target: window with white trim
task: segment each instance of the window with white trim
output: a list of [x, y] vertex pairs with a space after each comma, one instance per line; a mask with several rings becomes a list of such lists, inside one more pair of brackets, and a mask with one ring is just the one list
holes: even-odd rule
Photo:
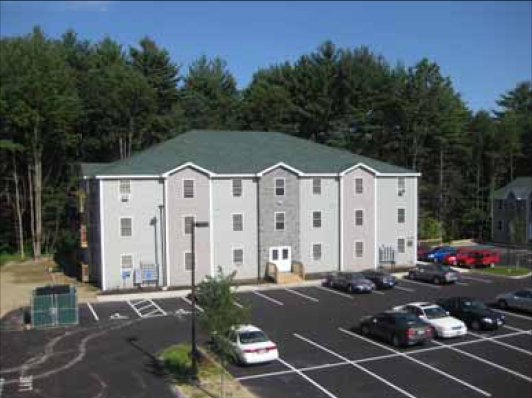
[[232, 214], [232, 223], [233, 231], [243, 231], [243, 215], [241, 214]]
[[192, 228], [194, 228], [195, 218], [194, 216], [185, 216], [183, 220], [184, 234], [187, 235], [192, 233]]
[[363, 224], [364, 214], [363, 210], [356, 210], [355, 213], [355, 225], [358, 226], [362, 226]]
[[355, 181], [355, 194], [362, 194], [363, 192], [363, 179], [361, 178], [356, 178]]
[[275, 178], [274, 182], [275, 186], [275, 196], [285, 196], [285, 178]]
[[316, 228], [321, 228], [322, 224], [322, 215], [321, 211], [313, 211], [312, 216], [313, 227]]
[[193, 267], [193, 256], [192, 252], [188, 251], [187, 251], [185, 252], [184, 253], [184, 267], [186, 271], [191, 271]]
[[405, 223], [405, 209], [403, 208], [399, 208], [397, 212], [397, 222], [402, 224]]
[[405, 239], [403, 238], [398, 238], [397, 243], [398, 253], [405, 253]]
[[405, 193], [406, 190], [405, 177], [398, 177], [398, 195], [401, 196]]
[[133, 256], [131, 255], [121, 255], [121, 268], [124, 269], [131, 269], [133, 266]]
[[361, 241], [356, 241], [355, 244], [355, 258], [359, 258], [363, 257], [364, 249], [364, 243]]
[[313, 178], [312, 182], [313, 190], [313, 194], [320, 195], [321, 195], [321, 182], [322, 182], [321, 178]]
[[185, 179], [184, 181], [183, 179], [183, 198], [194, 198], [194, 180], [189, 179]]
[[132, 235], [132, 218], [121, 218], [120, 221], [120, 236], [125, 237], [131, 237]]
[[243, 265], [244, 256], [244, 252], [242, 248], [237, 248], [239, 249], [233, 249], [233, 263], [235, 266], [239, 266]]
[[322, 256], [322, 245], [321, 243], [317, 243], [312, 245], [312, 256], [313, 260], [321, 260]]
[[119, 188], [120, 192], [120, 194], [130, 194], [131, 192], [131, 181], [129, 180], [120, 180]]
[[285, 229], [285, 212], [275, 212], [275, 230], [278, 231], [284, 231]]
[[242, 179], [233, 179], [232, 182], [232, 193], [233, 197], [241, 197], [242, 195]]

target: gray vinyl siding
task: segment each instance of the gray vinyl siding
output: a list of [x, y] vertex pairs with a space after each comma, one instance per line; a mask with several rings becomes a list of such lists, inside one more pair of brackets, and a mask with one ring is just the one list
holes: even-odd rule
[[[141, 263], [149, 263], [158, 265], [160, 270], [162, 256], [161, 243], [160, 214], [159, 205], [163, 205], [163, 185], [160, 180], [152, 179], [141, 180], [137, 179], [131, 179], [131, 194], [128, 202], [121, 202], [119, 190], [120, 180], [101, 180], [103, 191], [103, 212], [104, 224], [105, 276], [106, 290], [133, 287], [133, 272], [128, 280], [123, 281], [121, 275], [121, 255], [128, 254], [133, 255], [133, 268], [139, 268]], [[120, 220], [124, 217], [132, 217], [132, 237], [122, 237], [120, 233]], [[163, 283], [161, 272], [159, 270], [159, 286]]]
[[[236, 279], [251, 279], [257, 277], [258, 243], [257, 236], [258, 232], [257, 203], [257, 182], [253, 179], [242, 179], [242, 196], [233, 198], [232, 189], [232, 179], [212, 179], [213, 197], [213, 231], [215, 238], [213, 242], [213, 251], [214, 265], [222, 267], [226, 273], [236, 271]], [[243, 215], [243, 231], [233, 231], [232, 213], [238, 213]], [[239, 266], [233, 266], [233, 249], [242, 248], [244, 252], [244, 263]]]
[[[356, 168], [342, 177], [343, 185], [343, 245], [342, 243], [343, 267], [344, 270], [360, 270], [366, 268], [373, 268], [375, 265], [375, 216], [374, 212], [375, 204], [374, 179], [375, 178], [373, 174], [361, 168]], [[363, 241], [363, 256], [359, 258], [355, 257], [355, 241]], [[355, 194], [355, 178], [362, 178], [363, 182], [363, 194]], [[363, 225], [359, 226], [355, 225], [355, 210], [362, 210], [364, 215], [363, 218]]]
[[[300, 259], [304, 265], [307, 273], [325, 272], [338, 270], [339, 254], [339, 183], [337, 178], [321, 178], [321, 194], [313, 194], [313, 178], [299, 178], [301, 203], [300, 212]], [[314, 260], [312, 254], [312, 244], [322, 243], [322, 256], [321, 260]], [[313, 228], [313, 211], [321, 211], [321, 228]]]
[[[210, 221], [210, 181], [208, 176], [192, 168], [185, 168], [169, 176], [167, 180], [167, 191], [168, 257], [168, 264], [170, 275], [170, 285], [177, 286], [190, 285], [190, 271], [185, 270], [184, 257], [184, 251], [191, 251], [191, 234], [184, 235], [184, 215], [194, 215], [196, 221]], [[209, 227], [196, 229], [196, 278], [198, 282], [211, 273], [210, 233], [211, 225]], [[183, 198], [183, 182], [186, 178], [194, 180], [194, 198]]]
[[88, 247], [82, 250], [82, 261], [89, 265], [89, 274], [91, 282], [96, 284], [101, 287], [101, 245], [100, 198], [99, 181], [95, 179], [83, 180], [83, 188], [86, 195], [85, 203], [84, 220], [87, 230], [87, 239]]
[[[405, 238], [405, 254], [396, 253], [396, 264], [401, 265], [411, 265], [415, 264], [417, 252], [416, 244], [417, 240], [416, 234], [417, 232], [416, 224], [417, 220], [417, 190], [416, 177], [405, 177], [405, 193], [400, 197], [398, 193], [398, 177], [377, 177], [377, 229], [378, 247], [385, 246], [392, 247], [397, 251], [397, 242], [398, 238]], [[399, 208], [405, 208], [405, 221], [403, 225], [397, 222], [397, 213]]]
[[[298, 177], [292, 172], [284, 168], [279, 167], [266, 174], [260, 179], [258, 184], [259, 200], [259, 245], [260, 255], [259, 274], [264, 277], [265, 266], [269, 259], [269, 249], [273, 246], [291, 246], [292, 261], [296, 261], [300, 260], [300, 249], [299, 245], [300, 227], [299, 223], [300, 221], [300, 194]], [[274, 227], [274, 212], [285, 212], [285, 231], [276, 231]], [[285, 197], [275, 196], [274, 184], [275, 178], [285, 178]]]

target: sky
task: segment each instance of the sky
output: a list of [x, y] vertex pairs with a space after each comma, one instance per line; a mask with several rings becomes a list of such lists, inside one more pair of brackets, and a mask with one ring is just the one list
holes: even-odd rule
[[189, 64], [202, 55], [223, 57], [242, 88], [246, 86], [257, 69], [286, 61], [295, 61], [299, 56], [314, 51], [324, 40], [331, 40], [336, 46], [354, 48], [365, 44], [373, 51], [383, 56], [393, 65], [399, 61], [410, 67], [424, 57], [439, 64], [443, 74], [451, 78], [456, 89], [471, 109], [496, 110], [496, 100], [519, 82], [532, 79], [532, 2], [417, 2], [193, 2], [89, 1], [35, 2], [0, 1], [0, 37], [28, 34], [34, 25], [40, 25], [49, 37], [58, 37], [71, 27], [82, 38], [97, 42], [107, 35], [126, 47], [133, 46], [144, 36], [149, 36], [169, 51], [173, 61], [183, 66], [184, 73]]

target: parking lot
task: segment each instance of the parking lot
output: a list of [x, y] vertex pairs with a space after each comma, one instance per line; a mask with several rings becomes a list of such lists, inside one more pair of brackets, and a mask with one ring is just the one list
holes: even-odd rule
[[[531, 279], [511, 280], [469, 274], [457, 285], [439, 286], [401, 279], [396, 289], [355, 296], [319, 286], [267, 290], [239, 293], [237, 305], [250, 305], [252, 323], [262, 328], [279, 347], [280, 359], [273, 363], [251, 367], [229, 366], [230, 372], [259, 397], [416, 397], [501, 397], [530, 398], [532, 393], [532, 314], [507, 311], [505, 326], [496, 331], [471, 333], [459, 338], [434, 341], [424, 346], [397, 349], [385, 343], [361, 336], [356, 328], [360, 317], [413, 301], [432, 301], [437, 298], [460, 295], [479, 298], [491, 303], [496, 294], [531, 285]], [[94, 336], [93, 341], [86, 342], [84, 348], [88, 352], [95, 351], [101, 354], [86, 355], [66, 368], [71, 376], [88, 368], [97, 369], [93, 384], [98, 384], [98, 377], [106, 386], [105, 394], [97, 396], [95, 386], [87, 396], [69, 387], [79, 397], [116, 397], [115, 391], [121, 391], [117, 382], [129, 379], [123, 375], [133, 370], [143, 382], [130, 380], [128, 390], [132, 388], [131, 383], [157, 385], [158, 397], [166, 396], [162, 387], [169, 380], [146, 373], [146, 355], [139, 355], [139, 349], [123, 343], [132, 335], [141, 342], [144, 351], [153, 355], [168, 345], [188, 338], [191, 304], [184, 298], [131, 300], [122, 302], [86, 304], [80, 306], [80, 328], [71, 331], [79, 334], [75, 347], [68, 347], [66, 341], [61, 343], [64, 360], [78, 356], [83, 336]], [[52, 373], [53, 383], [47, 383], [47, 377], [39, 377], [39, 372], [49, 372], [62, 366], [62, 357], [51, 355], [49, 367], [45, 363], [29, 368], [36, 379], [33, 391], [20, 391], [20, 385], [8, 378], [19, 373], [4, 371], [16, 368], [16, 357], [3, 360], [0, 371], [7, 381], [4, 390], [10, 389], [10, 396], [73, 396], [62, 392], [60, 372]], [[136, 396], [153, 396], [155, 386], [148, 389], [135, 388]], [[110, 358], [101, 358], [104, 351]], [[116, 378], [106, 376], [110, 371]]]

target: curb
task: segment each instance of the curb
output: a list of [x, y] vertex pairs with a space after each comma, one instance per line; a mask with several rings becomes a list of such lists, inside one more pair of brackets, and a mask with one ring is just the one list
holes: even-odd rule
[[[97, 302], [116, 302], [139, 299], [150, 299], [173, 298], [185, 297], [190, 293], [190, 289], [184, 290], [150, 292], [142, 293], [119, 294], [115, 295], [101, 295], [97, 296]], [[275, 290], [289, 288], [321, 286], [323, 279], [318, 280], [314, 280], [306, 282], [280, 285], [275, 284], [261, 285], [250, 285], [233, 287], [233, 290], [240, 292]]]
[[509, 279], [517, 280], [524, 279], [528, 278], [532, 276], [532, 271], [524, 275], [514, 276], [509, 276], [493, 274], [485, 273], [476, 271], [472, 271], [472, 273], [479, 275], [486, 276], [494, 277], [498, 278]]

